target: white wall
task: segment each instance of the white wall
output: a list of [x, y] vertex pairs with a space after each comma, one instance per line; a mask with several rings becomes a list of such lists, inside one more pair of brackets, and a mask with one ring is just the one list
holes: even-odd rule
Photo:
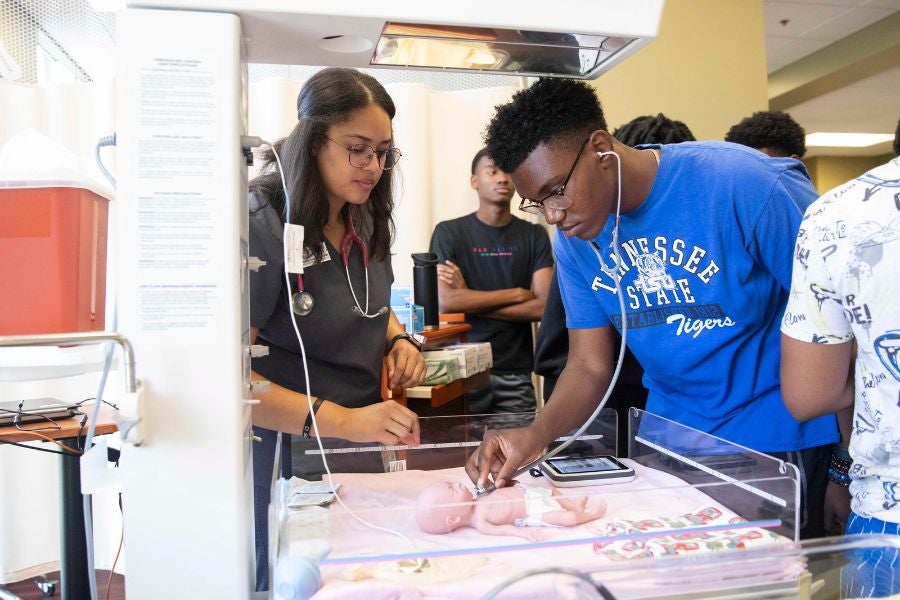
[[[394, 124], [397, 145], [404, 153], [398, 168], [394, 270], [397, 284], [411, 284], [412, 275], [411, 253], [427, 251], [435, 223], [474, 211], [478, 201], [469, 184], [471, 158], [482, 146], [482, 133], [496, 105], [508, 101], [517, 86], [458, 91], [436, 91], [423, 84], [401, 83], [385, 85], [399, 109]], [[0, 448], [0, 475], [5, 491], [0, 506], [0, 582], [18, 580], [56, 568], [59, 555], [58, 508], [58, 468], [55, 456], [12, 447]], [[114, 82], [41, 86], [31, 86], [0, 81], [0, 145], [27, 128], [33, 128], [87, 160], [92, 166], [95, 140], [114, 131]], [[272, 141], [286, 135], [296, 123], [296, 97], [303, 81], [271, 79], [253, 83], [248, 90], [250, 133]], [[0, 373], [0, 399], [51, 396], [74, 402], [95, 395], [98, 378], [98, 357], [86, 359], [90, 372], [82, 376], [26, 382], [11, 382]], [[120, 518], [113, 493], [95, 498], [96, 568], [109, 568], [118, 543]], [[106, 389], [111, 395], [121, 389], [121, 374], [112, 372]], [[115, 173], [115, 151], [103, 151], [104, 163]], [[109, 281], [108, 299], [113, 296], [115, 284]], [[21, 523], [28, 523], [28, 536], [19, 529]], [[110, 249], [109, 265], [114, 265], [114, 248]], [[93, 169], [89, 176], [100, 180], [99, 171]], [[11, 368], [11, 362], [0, 357], [0, 362]], [[123, 558], [116, 569], [122, 572]]]

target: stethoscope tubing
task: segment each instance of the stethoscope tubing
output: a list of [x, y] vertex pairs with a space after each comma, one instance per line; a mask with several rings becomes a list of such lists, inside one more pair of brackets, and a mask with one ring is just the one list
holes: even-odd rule
[[[355, 305], [352, 309], [354, 313], [365, 318], [375, 318], [388, 313], [385, 306], [373, 314], [369, 314], [369, 279], [368, 275], [369, 259], [367, 244], [357, 232], [351, 218], [347, 215], [346, 224], [346, 231], [340, 245], [341, 260], [345, 270], [346, 279]], [[361, 304], [355, 292], [349, 272], [350, 254], [354, 243], [358, 245], [362, 256], [365, 278], [365, 306]], [[297, 291], [292, 297], [292, 309], [298, 316], [305, 316], [311, 313], [314, 303], [314, 299], [311, 293], [305, 290], [302, 273], [297, 273]]]

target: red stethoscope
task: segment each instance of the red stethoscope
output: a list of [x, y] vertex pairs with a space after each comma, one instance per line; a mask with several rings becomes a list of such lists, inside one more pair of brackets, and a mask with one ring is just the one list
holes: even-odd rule
[[[389, 309], [384, 306], [374, 313], [369, 314], [369, 286], [368, 273], [369, 259], [367, 246], [365, 242], [357, 232], [351, 218], [347, 214], [346, 219], [346, 231], [340, 246], [340, 251], [348, 285], [355, 304], [351, 309], [353, 313], [366, 318], [375, 318], [387, 314]], [[354, 242], [360, 247], [365, 274], [365, 307], [361, 305], [353, 287], [349, 272], [349, 258]], [[297, 273], [297, 287], [298, 291], [293, 293], [291, 297], [291, 306], [294, 313], [300, 316], [306, 316], [312, 311], [315, 302], [311, 293], [305, 290], [302, 275]]]

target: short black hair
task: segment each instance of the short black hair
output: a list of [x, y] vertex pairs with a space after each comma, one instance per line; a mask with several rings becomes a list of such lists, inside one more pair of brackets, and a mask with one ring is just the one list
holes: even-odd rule
[[696, 141], [696, 139], [686, 124], [681, 121], [671, 119], [659, 112], [655, 117], [649, 115], [637, 117], [616, 129], [613, 133], [614, 137], [622, 143], [632, 147], [641, 144], [668, 144], [689, 141]]
[[471, 166], [471, 174], [474, 176], [479, 162], [482, 158], [486, 156], [490, 157], [488, 150], [485, 146], [476, 153], [472, 161]]
[[745, 118], [730, 128], [725, 137], [725, 141], [737, 143], [757, 149], [764, 148], [771, 148], [783, 156], [797, 155], [801, 157], [806, 153], [805, 140], [805, 131], [788, 113], [780, 111], [757, 111], [751, 116]]
[[485, 141], [488, 152], [498, 167], [508, 173], [513, 172], [534, 150], [538, 145], [566, 137], [586, 135], [595, 130], [607, 128], [601, 104], [593, 87], [581, 81], [558, 78], [541, 78], [529, 88], [517, 92], [509, 103], [497, 107], [496, 112], [485, 131]]

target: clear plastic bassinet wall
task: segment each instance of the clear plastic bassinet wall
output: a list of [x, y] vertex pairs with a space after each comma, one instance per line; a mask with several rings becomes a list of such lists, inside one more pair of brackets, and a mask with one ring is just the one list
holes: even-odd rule
[[[323, 456], [315, 442], [291, 448], [294, 478], [277, 482], [273, 496], [272, 550], [275, 586], [290, 598], [290, 586], [279, 588], [278, 566], [292, 560], [311, 560], [321, 570], [314, 598], [480, 598], [507, 581], [540, 569], [568, 569], [580, 574], [531, 577], [497, 593], [500, 598], [592, 597], [564, 595], [565, 586], [587, 586], [592, 573], [612, 573], [609, 589], [615, 598], [666, 596], [675, 584], [672, 570], [648, 570], [649, 565], [702, 563], [710, 580], [726, 588], [776, 584], [794, 585], [805, 572], [805, 560], [784, 560], [753, 571], [717, 568], [718, 556], [752, 552], [765, 556], [795, 551], [800, 490], [796, 468], [774, 459], [642, 411], [632, 410], [628, 422], [630, 457], [618, 459], [635, 473], [632, 480], [561, 488], [538, 470], [526, 471], [516, 478], [520, 486], [473, 500], [472, 484], [464, 469], [465, 462], [487, 429], [527, 426], [534, 415], [497, 415], [421, 418], [421, 448], [389, 447], [322, 440], [331, 475], [321, 479], [338, 487], [337, 498], [327, 504], [304, 492], [303, 483], [321, 478]], [[562, 454], [570, 457], [613, 453], [616, 446], [616, 415], [608, 410]], [[444, 486], [451, 491], [447, 497], [422, 491]]]

